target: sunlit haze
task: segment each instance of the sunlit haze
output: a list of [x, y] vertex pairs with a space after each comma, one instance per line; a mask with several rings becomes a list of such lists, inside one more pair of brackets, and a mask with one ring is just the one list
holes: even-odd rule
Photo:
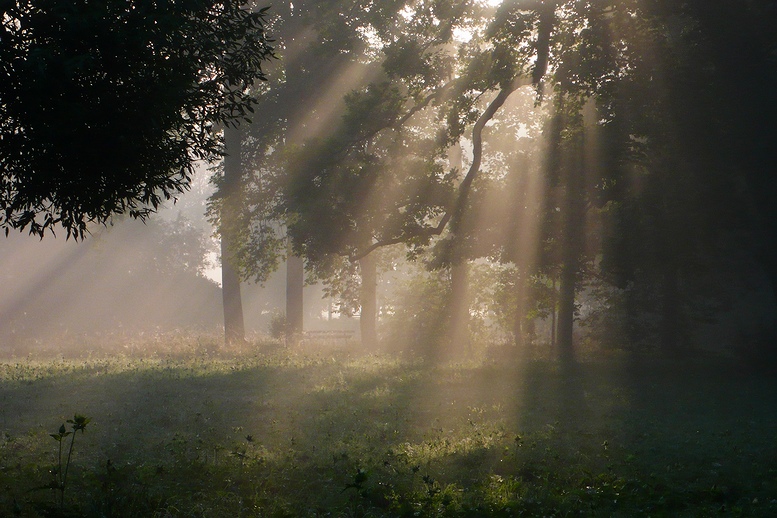
[[208, 0], [12, 1], [0, 20], [0, 489], [0, 516], [427, 517], [585, 516], [777, 516], [777, 413], [777, 148], [774, 144], [777, 12], [773, 2], [573, 1], [305, 1], [246, 4]]

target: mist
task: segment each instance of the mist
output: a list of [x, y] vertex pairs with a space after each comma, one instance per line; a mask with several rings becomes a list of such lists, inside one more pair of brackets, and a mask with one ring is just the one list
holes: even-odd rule
[[734, 5], [664, 1], [280, 2], [270, 8], [210, 1], [144, 4], [131, 0], [41, 4], [18, 0], [2, 10], [0, 116], [0, 419], [0, 516], [772, 516], [776, 514], [777, 350], [777, 148], [774, 144], [777, 9], [767, 0]]

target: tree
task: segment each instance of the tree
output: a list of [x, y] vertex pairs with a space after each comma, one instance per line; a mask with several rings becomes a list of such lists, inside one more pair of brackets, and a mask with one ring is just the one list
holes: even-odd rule
[[[301, 144], [312, 134], [310, 128], [321, 123], [319, 84], [332, 82], [338, 75], [344, 62], [351, 60], [354, 54], [339, 52], [346, 43], [334, 34], [348, 35], [351, 31], [339, 32], [331, 29], [340, 16], [330, 3], [304, 2], [281, 2], [274, 5], [276, 15], [269, 22], [273, 31], [279, 34], [277, 49], [283, 59], [278, 63], [277, 73], [278, 81], [262, 91], [260, 109], [263, 115], [244, 132], [244, 162], [253, 174], [241, 185], [240, 206], [242, 227], [234, 234], [242, 236], [234, 245], [232, 255], [243, 279], [263, 282], [285, 257], [287, 264], [287, 334], [296, 335], [302, 331], [303, 321], [302, 287], [304, 283], [304, 258], [293, 249], [284, 235], [288, 217], [277, 210], [277, 194], [287, 177], [284, 158], [288, 149]], [[321, 38], [310, 38], [315, 33], [320, 34]]]
[[219, 224], [218, 231], [220, 238], [220, 245], [222, 272], [222, 295], [224, 319], [225, 343], [230, 344], [240, 343], [245, 340], [244, 318], [240, 288], [240, 279], [236, 266], [236, 262], [233, 256], [234, 243], [239, 237], [239, 221], [237, 212], [240, 206], [240, 187], [243, 175], [242, 152], [242, 131], [238, 128], [227, 127], [225, 131], [225, 145], [227, 154], [224, 158], [223, 171], [218, 191], [214, 196], [218, 197], [220, 204]]
[[[772, 146], [765, 143], [769, 121], [774, 114], [773, 104], [760, 102], [777, 86], [777, 67], [768, 53], [777, 46], [772, 31], [765, 29], [774, 23], [777, 12], [765, 2], [713, 6], [700, 2], [654, 2], [644, 5], [639, 18], [650, 21], [650, 29], [638, 31], [632, 47], [645, 50], [630, 73], [632, 81], [622, 81], [610, 95], [611, 111], [607, 118], [607, 154], [613, 157], [610, 200], [605, 207], [602, 268], [605, 278], [622, 289], [632, 335], [651, 336], [668, 353], [686, 349], [698, 324], [713, 321], [752, 285], [753, 257], [769, 279], [773, 266], [769, 251], [775, 243], [770, 229], [776, 190], [774, 170], [777, 158]], [[645, 322], [658, 322], [648, 330]]]
[[[661, 315], [664, 343], [676, 342], [686, 306], [712, 281], [708, 271], [733, 260], [736, 248], [756, 253], [769, 276], [774, 270], [773, 222], [774, 180], [774, 147], [766, 144], [771, 104], [760, 111], [750, 98], [764, 98], [774, 83], [774, 35], [756, 18], [773, 19], [775, 10], [765, 1], [706, 9], [703, 2], [564, 0], [505, 1], [495, 10], [483, 2], [377, 2], [367, 10], [352, 9], [338, 19], [324, 46], [361, 71], [367, 80], [345, 95], [341, 124], [328, 124], [324, 135], [309, 131], [285, 150], [284, 182], [273, 205], [287, 226], [293, 246], [313, 268], [330, 263], [329, 256], [339, 254], [356, 261], [382, 246], [404, 243], [412, 257], [431, 247], [434, 264], [447, 267], [459, 260], [482, 257], [514, 264], [516, 276], [516, 337], [531, 331], [521, 325], [541, 302], [531, 292], [553, 291], [541, 303], [558, 309], [560, 353], [567, 358], [573, 357], [573, 332], [583, 289], [595, 277], [622, 289], [650, 295], [652, 310]], [[549, 107], [544, 146], [529, 166], [493, 156], [517, 157], [517, 151], [499, 143], [498, 129], [509, 127], [509, 106], [517, 91], [532, 92], [537, 105]], [[449, 146], [467, 138], [472, 160], [460, 172], [445, 162]], [[533, 205], [525, 177], [542, 162], [543, 203]], [[369, 34], [366, 57], [359, 61], [342, 43], [361, 41], [353, 34]], [[490, 210], [493, 189], [512, 189], [502, 200], [517, 207], [510, 212]], [[531, 240], [543, 248], [538, 261], [526, 258]], [[751, 97], [733, 95], [742, 78]], [[721, 97], [735, 98], [736, 109], [719, 105]], [[738, 29], [753, 24], [757, 30], [737, 38]], [[537, 232], [512, 231], [516, 220]], [[327, 26], [323, 15], [311, 24], [317, 29]], [[327, 2], [321, 12], [329, 12], [338, 2]], [[748, 126], [747, 117], [755, 119], [758, 132]], [[747, 20], [727, 26], [726, 19]], [[328, 75], [312, 76], [324, 83]]]
[[[379, 247], [402, 242], [415, 251], [429, 245], [432, 239], [448, 231], [447, 246], [438, 247], [444, 257], [434, 263], [448, 266], [461, 263], [468, 257], [457, 250], [473, 229], [467, 222], [471, 195], [476, 188], [482, 160], [484, 131], [511, 94], [522, 85], [539, 84], [547, 67], [547, 55], [530, 66], [532, 49], [520, 56], [514, 49], [496, 52], [492, 49], [496, 36], [461, 46], [458, 62], [452, 35], [455, 27], [474, 27], [476, 32], [483, 23], [469, 17], [494, 16], [494, 12], [461, 4], [451, 9], [440, 3], [423, 3], [405, 7], [397, 27], [374, 26], [374, 30], [385, 39], [382, 49], [382, 69], [373, 82], [346, 95], [346, 109], [341, 125], [330, 132], [328, 137], [309, 142], [296, 154], [291, 182], [283, 194], [286, 211], [294, 215], [288, 228], [294, 242], [309, 258], [324, 257], [328, 254], [343, 254], [357, 261]], [[447, 167], [447, 149], [461, 138], [468, 127], [472, 127], [473, 159], [465, 172], [459, 167]], [[461, 268], [455, 268], [457, 293], [461, 287]], [[547, 40], [538, 41], [539, 54], [547, 53]], [[481, 98], [492, 91], [498, 92], [484, 103]], [[535, 20], [523, 23], [527, 33]], [[548, 16], [540, 16], [545, 32]], [[537, 12], [548, 7], [537, 4]], [[458, 322], [466, 310], [460, 308]], [[510, 37], [509, 30], [499, 36]]]
[[362, 344], [366, 349], [374, 349], [377, 345], [378, 340], [377, 329], [377, 261], [374, 253], [364, 257], [359, 260], [359, 266], [361, 290], [360, 295], [360, 328]]
[[264, 28], [266, 9], [254, 12], [238, 0], [184, 0], [172, 2], [57, 0], [12, 0], [1, 3], [0, 68], [0, 228], [25, 230], [40, 236], [60, 225], [69, 236], [84, 237], [89, 222], [105, 223], [116, 213], [144, 219], [164, 201], [188, 189], [196, 161], [218, 159], [222, 154], [222, 139], [216, 127], [246, 119], [259, 101], [251, 84], [266, 77], [261, 66], [273, 53]]
[[[353, 86], [360, 85], [368, 67], [360, 63], [365, 37], [359, 34], [358, 26], [343, 23], [342, 10], [337, 2], [285, 2], [274, 6], [278, 16], [271, 20], [272, 29], [279, 33], [278, 52], [283, 57], [278, 72], [279, 81], [263, 92], [261, 110], [265, 116], [254, 124], [246, 135], [244, 148], [248, 150], [247, 161], [254, 170], [253, 178], [244, 184], [243, 211], [249, 218], [243, 231], [243, 240], [234, 250], [243, 278], [263, 282], [285, 256], [287, 263], [287, 321], [292, 334], [302, 331], [302, 309], [301, 290], [305, 266], [314, 277], [319, 274], [311, 270], [319, 268], [321, 253], [314, 257], [286, 239], [285, 231], [296, 222], [294, 212], [281, 208], [281, 194], [295, 179], [296, 170], [292, 170], [291, 163], [295, 161], [303, 172], [307, 165], [294, 157], [299, 149], [304, 149], [308, 140], [319, 136], [320, 129], [330, 127], [340, 114], [331, 108], [336, 105], [341, 92], [320, 88], [321, 84], [335, 84], [346, 91]], [[347, 11], [359, 19], [358, 11], [349, 7]]]

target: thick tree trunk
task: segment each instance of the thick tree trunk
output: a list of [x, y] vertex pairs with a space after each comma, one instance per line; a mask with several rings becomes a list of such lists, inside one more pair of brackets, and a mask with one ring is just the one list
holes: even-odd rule
[[[567, 172], [563, 209], [564, 215], [561, 242], [561, 264], [559, 280], [557, 331], [557, 339], [559, 358], [562, 362], [570, 362], [574, 360], [574, 340], [573, 336], [574, 326], [575, 298], [579, 280], [579, 259], [583, 249], [585, 226], [585, 216], [584, 205], [582, 200], [584, 185], [581, 168], [577, 167], [570, 167]], [[573, 155], [572, 160], [577, 164], [577, 157]], [[580, 152], [579, 148], [571, 152], [576, 154]]]
[[661, 290], [662, 292], [662, 316], [660, 336], [660, 345], [664, 352], [671, 354], [680, 354], [682, 351], [682, 344], [679, 338], [680, 332], [681, 309], [680, 304], [679, 272], [674, 261], [668, 261], [664, 266]]
[[240, 279], [238, 273], [229, 261], [224, 261], [223, 258], [228, 256], [228, 240], [222, 235], [221, 240], [222, 268], [222, 298], [224, 315], [225, 343], [231, 345], [245, 341], [244, 319], [240, 286]]
[[374, 254], [369, 254], [359, 260], [359, 266], [361, 274], [361, 280], [360, 303], [361, 307], [360, 314], [360, 329], [362, 346], [366, 349], [373, 349], [377, 348], [378, 339], [377, 338], [377, 266]]
[[222, 269], [222, 297], [224, 316], [225, 342], [228, 345], [245, 341], [244, 320], [240, 287], [240, 278], [232, 256], [231, 250], [233, 241], [231, 234], [234, 224], [235, 213], [237, 209], [241, 171], [241, 132], [238, 128], [227, 127], [225, 131], [225, 145], [227, 154], [224, 159], [223, 203], [221, 216], [220, 241]]
[[286, 335], [287, 343], [292, 344], [296, 343], [299, 339], [303, 331], [304, 317], [303, 295], [304, 277], [304, 264], [302, 258], [294, 255], [289, 255], [286, 262]]
[[563, 224], [561, 242], [561, 266], [559, 284], [557, 335], [559, 358], [564, 363], [574, 361], [574, 338], [575, 298], [579, 281], [580, 258], [584, 251], [585, 237], [585, 171], [583, 165], [584, 143], [581, 138], [571, 147], [564, 179]]

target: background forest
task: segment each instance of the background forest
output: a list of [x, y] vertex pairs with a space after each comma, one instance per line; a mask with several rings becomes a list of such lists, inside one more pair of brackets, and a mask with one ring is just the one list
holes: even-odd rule
[[[771, 127], [776, 103], [770, 102], [775, 76], [774, 6], [769, 2], [730, 3], [635, 1], [456, 2], [276, 3], [267, 22], [276, 56], [264, 65], [274, 79], [252, 86], [253, 117], [227, 128], [226, 161], [218, 164], [209, 189], [200, 171], [196, 187], [166, 219], [154, 220], [145, 232], [126, 223], [91, 229], [97, 239], [64, 248], [93, 259], [62, 258], [25, 284], [13, 262], [24, 256], [6, 241], [4, 274], [13, 289], [5, 290], [6, 322], [20, 322], [25, 311], [33, 323], [4, 326], [6, 330], [40, 328], [41, 314], [66, 306], [47, 296], [49, 309], [28, 312], [22, 300], [39, 297], [47, 277], [78, 291], [94, 283], [65, 281], [98, 274], [91, 260], [110, 266], [135, 262], [134, 274], [149, 282], [125, 279], [133, 267], [109, 269], [119, 300], [148, 308], [148, 292], [161, 293], [160, 283], [197, 293], [183, 298], [202, 309], [177, 307], [167, 329], [198, 323], [209, 330], [221, 323], [214, 288], [196, 277], [217, 276], [214, 250], [221, 244], [227, 340], [243, 336], [243, 318], [251, 331], [266, 331], [272, 314], [289, 334], [309, 329], [332, 327], [331, 316], [360, 315], [361, 338], [367, 348], [375, 348], [379, 337], [430, 345], [436, 335], [449, 351], [494, 341], [504, 344], [549, 343], [563, 356], [574, 355], [574, 341], [607, 348], [656, 349], [679, 354], [694, 347], [728, 349], [759, 361], [772, 356], [770, 342], [775, 334], [777, 255], [774, 237], [775, 154]], [[241, 279], [261, 285], [288, 260], [286, 307], [280, 282], [243, 316], [236, 282]], [[132, 319], [129, 305], [106, 318], [88, 304], [77, 312], [103, 322]], [[322, 287], [326, 302], [314, 290], [302, 306], [302, 277]], [[212, 242], [202, 205], [209, 195], [207, 214], [221, 240]], [[164, 324], [148, 312], [135, 322], [148, 328]], [[151, 311], [159, 317], [177, 305], [170, 301]], [[121, 261], [93, 250], [103, 247], [124, 255]], [[443, 326], [456, 336], [443, 337], [436, 329]], [[100, 300], [87, 291], [81, 300]], [[146, 244], [133, 246], [137, 234]]]

